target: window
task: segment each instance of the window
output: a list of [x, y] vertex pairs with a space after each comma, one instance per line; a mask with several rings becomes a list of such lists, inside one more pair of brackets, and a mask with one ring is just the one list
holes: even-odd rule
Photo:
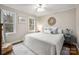
[[29, 18], [29, 32], [35, 32], [35, 18], [31, 18], [33, 17]]
[[1, 13], [4, 26], [5, 32], [6, 33], [15, 33], [16, 29], [16, 25], [15, 27], [16, 23], [16, 14], [13, 12], [8, 11], [6, 10], [2, 10], [2, 15]]

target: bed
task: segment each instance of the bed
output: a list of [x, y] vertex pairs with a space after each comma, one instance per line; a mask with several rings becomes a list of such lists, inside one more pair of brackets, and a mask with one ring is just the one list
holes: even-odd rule
[[24, 45], [28, 47], [30, 50], [31, 48], [31, 52], [32, 50], [35, 54], [40, 55], [60, 55], [63, 44], [64, 40], [64, 38], [63, 34], [52, 34], [40, 32], [38, 33], [33, 33], [26, 35], [25, 36]]

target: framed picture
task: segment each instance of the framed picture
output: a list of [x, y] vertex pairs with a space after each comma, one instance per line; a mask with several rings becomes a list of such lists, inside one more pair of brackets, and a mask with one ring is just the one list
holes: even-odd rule
[[19, 23], [26, 23], [26, 21], [24, 17], [19, 17]]
[[48, 22], [49, 25], [52, 26], [56, 23], [56, 19], [53, 17], [49, 17]]

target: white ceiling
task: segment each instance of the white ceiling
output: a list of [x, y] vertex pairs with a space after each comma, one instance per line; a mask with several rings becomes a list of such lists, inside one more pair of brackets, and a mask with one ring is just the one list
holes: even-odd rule
[[7, 6], [11, 8], [13, 8], [20, 11], [31, 14], [32, 15], [39, 16], [43, 16], [48, 14], [62, 11], [70, 9], [75, 8], [75, 5], [73, 4], [46, 4], [45, 11], [41, 12], [37, 13], [39, 12], [36, 12], [35, 8], [36, 4], [5, 4], [5, 6]]

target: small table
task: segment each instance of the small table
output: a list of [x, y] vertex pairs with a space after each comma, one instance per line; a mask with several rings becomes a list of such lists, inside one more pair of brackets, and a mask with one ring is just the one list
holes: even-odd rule
[[64, 34], [65, 41], [63, 42], [69, 44], [77, 43], [77, 40], [75, 36], [70, 34]]
[[69, 48], [70, 48], [70, 53], [69, 51], [70, 55], [74, 55], [78, 54], [77, 44], [76, 46], [77, 42], [76, 37], [70, 34], [65, 34], [64, 37], [65, 38], [64, 45], [65, 46]]
[[2, 45], [2, 55], [10, 54], [11, 53], [13, 49], [12, 48], [12, 44], [10, 43], [6, 43]]
[[74, 44], [72, 44], [70, 50], [70, 55], [78, 55], [78, 50], [76, 45]]

